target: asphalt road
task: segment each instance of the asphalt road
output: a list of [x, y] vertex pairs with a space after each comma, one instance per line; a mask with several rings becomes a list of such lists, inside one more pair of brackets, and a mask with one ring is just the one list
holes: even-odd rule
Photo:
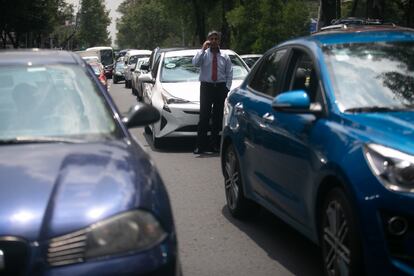
[[[256, 218], [247, 221], [239, 221], [232, 218], [226, 208], [223, 179], [220, 169], [220, 162], [219, 155], [212, 155], [198, 156], [192, 154], [195, 139], [170, 139], [161, 150], [152, 148], [151, 137], [145, 134], [143, 127], [131, 130], [143, 147], [149, 152], [161, 175], [168, 189], [173, 210], [178, 236], [180, 255], [184, 276], [222, 275], [231, 276], [256, 275], [254, 276], [298, 275], [317, 276], [321, 275], [318, 247], [309, 241], [276, 217], [263, 209]], [[131, 105], [137, 102], [130, 89], [124, 88], [124, 82], [116, 84], [110, 84], [110, 92], [122, 114], [126, 113]]]

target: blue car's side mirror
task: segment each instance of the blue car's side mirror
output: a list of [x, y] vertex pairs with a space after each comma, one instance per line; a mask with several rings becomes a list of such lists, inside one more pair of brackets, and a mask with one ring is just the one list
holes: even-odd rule
[[303, 90], [293, 90], [295, 91], [284, 92], [275, 97], [272, 103], [272, 108], [277, 111], [287, 112], [302, 113], [317, 113], [321, 112], [322, 107], [316, 108], [311, 108], [310, 98], [307, 93]]

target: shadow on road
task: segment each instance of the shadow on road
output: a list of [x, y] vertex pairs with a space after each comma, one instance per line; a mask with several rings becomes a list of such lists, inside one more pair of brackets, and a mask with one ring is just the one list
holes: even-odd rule
[[163, 138], [161, 142], [161, 146], [157, 148], [154, 147], [152, 139], [152, 134], [148, 134], [144, 132], [143, 135], [146, 141], [153, 151], [159, 152], [174, 153], [178, 153], [193, 152], [196, 141], [196, 137], [171, 137]]
[[262, 208], [257, 216], [246, 221], [242, 221], [234, 219], [229, 212], [226, 205], [222, 209], [222, 213], [226, 219], [246, 234], [258, 245], [265, 250], [270, 257], [282, 265], [294, 275], [319, 276], [323, 274], [319, 257], [319, 250], [318, 246], [314, 244], [288, 225], [266, 210]]

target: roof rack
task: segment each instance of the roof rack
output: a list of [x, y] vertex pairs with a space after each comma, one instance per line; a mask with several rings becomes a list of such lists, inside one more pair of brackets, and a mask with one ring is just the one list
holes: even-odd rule
[[331, 21], [331, 25], [324, 27], [321, 28], [320, 31], [324, 31], [328, 30], [339, 29], [346, 30], [348, 27], [353, 26], [382, 25], [389, 25], [393, 27], [397, 26], [393, 23], [385, 23], [379, 19], [367, 19], [351, 17], [349, 18], [334, 19]]

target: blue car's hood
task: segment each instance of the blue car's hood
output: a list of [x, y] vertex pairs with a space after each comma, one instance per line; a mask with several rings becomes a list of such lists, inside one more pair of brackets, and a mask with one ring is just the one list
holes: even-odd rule
[[385, 113], [366, 113], [346, 116], [351, 120], [352, 127], [353, 126], [357, 125], [357, 129], [362, 130], [362, 134], [371, 142], [380, 144], [400, 150], [409, 153], [414, 154], [414, 112], [387, 112]]
[[153, 173], [153, 169], [145, 153], [122, 142], [113, 143], [79, 144], [35, 144], [2, 146], [0, 162], [0, 236], [8, 235], [19, 236], [29, 240], [43, 239], [58, 235], [82, 228], [100, 219], [136, 206], [148, 204], [145, 193], [149, 193], [150, 188], [142, 182], [150, 183]]

